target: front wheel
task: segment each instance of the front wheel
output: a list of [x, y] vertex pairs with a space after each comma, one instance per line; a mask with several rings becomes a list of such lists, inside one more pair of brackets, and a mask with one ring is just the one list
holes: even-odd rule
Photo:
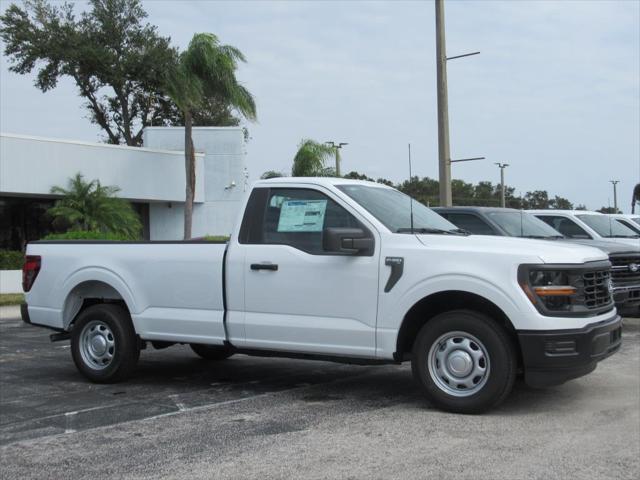
[[418, 381], [429, 400], [442, 409], [459, 413], [480, 413], [496, 406], [502, 402], [512, 389], [516, 374], [517, 366], [516, 353], [511, 340], [504, 329], [490, 318], [483, 314], [467, 310], [458, 310], [440, 314], [426, 323], [419, 332], [413, 347], [412, 368], [414, 378]]

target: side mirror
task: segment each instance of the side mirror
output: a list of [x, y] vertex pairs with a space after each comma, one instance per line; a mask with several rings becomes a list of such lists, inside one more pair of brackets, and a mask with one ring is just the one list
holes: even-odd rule
[[374, 248], [374, 241], [372, 237], [362, 229], [358, 228], [348, 228], [328, 227], [323, 230], [323, 251], [330, 252], [346, 255], [354, 255], [369, 256], [373, 254]]

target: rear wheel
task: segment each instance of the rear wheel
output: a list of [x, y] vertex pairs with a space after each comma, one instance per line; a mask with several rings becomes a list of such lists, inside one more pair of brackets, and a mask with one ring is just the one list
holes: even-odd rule
[[457, 310], [438, 315], [425, 324], [419, 332], [413, 347], [412, 370], [415, 378], [422, 387], [427, 397], [438, 407], [449, 411], [461, 413], [480, 413], [496, 406], [502, 402], [512, 389], [516, 374], [517, 363], [515, 350], [511, 340], [504, 329], [490, 318], [483, 314], [467, 310]]
[[233, 355], [233, 351], [229, 348], [224, 346], [219, 346], [199, 344], [190, 344], [191, 349], [199, 356], [204, 359], [209, 360], [224, 360], [228, 358]]
[[79, 371], [88, 379], [97, 383], [112, 383], [126, 379], [134, 370], [138, 360], [140, 351], [136, 335], [128, 312], [119, 305], [109, 304], [98, 304], [85, 309], [78, 317], [73, 328], [71, 338], [71, 351], [74, 362]]

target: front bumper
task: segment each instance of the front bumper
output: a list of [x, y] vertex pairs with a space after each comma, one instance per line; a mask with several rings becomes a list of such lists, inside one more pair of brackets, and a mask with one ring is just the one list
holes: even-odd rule
[[622, 339], [622, 318], [616, 314], [612, 318], [591, 324], [579, 329], [543, 331], [519, 331], [518, 336], [521, 349], [526, 384], [535, 387], [541, 387], [557, 385], [592, 372], [596, 367], [598, 362], [613, 354], [620, 348]]

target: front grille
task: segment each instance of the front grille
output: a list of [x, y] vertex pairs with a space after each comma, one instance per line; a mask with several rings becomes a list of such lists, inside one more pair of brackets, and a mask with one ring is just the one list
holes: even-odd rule
[[584, 298], [584, 305], [589, 309], [593, 309], [608, 305], [612, 302], [611, 292], [610, 292], [609, 288], [611, 276], [609, 270], [587, 271], [582, 276], [583, 285], [582, 290]]
[[636, 285], [640, 285], [640, 254], [619, 254], [610, 256], [610, 261], [612, 265], [611, 274], [612, 272], [612, 281], [616, 287], [621, 286]]

